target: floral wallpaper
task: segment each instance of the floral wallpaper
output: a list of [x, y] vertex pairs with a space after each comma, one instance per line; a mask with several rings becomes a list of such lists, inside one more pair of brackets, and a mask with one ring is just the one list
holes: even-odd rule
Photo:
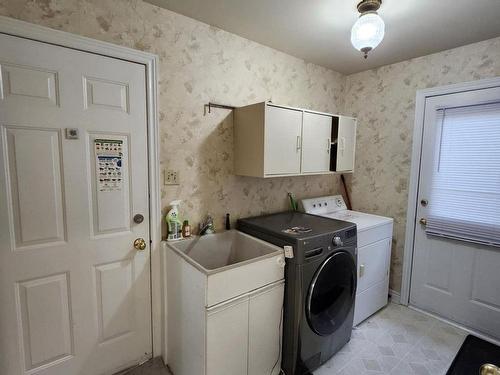
[[356, 157], [356, 169], [350, 181], [354, 209], [392, 217], [395, 219], [391, 271], [391, 288], [397, 291], [401, 289], [402, 266], [411, 157], [416, 91], [420, 89], [491, 77], [500, 76], [500, 37], [454, 49], [347, 76], [345, 103], [346, 112], [358, 118]]
[[235, 106], [241, 106], [271, 99], [276, 103], [336, 113], [343, 107], [344, 76], [328, 69], [311, 64], [264, 46], [164, 9], [136, 0], [0, 0], [0, 14], [61, 30], [157, 54], [160, 60], [159, 103], [161, 138], [161, 169], [179, 170], [180, 186], [162, 186], [162, 203], [166, 210], [171, 200], [182, 199], [181, 216], [189, 220], [194, 227], [208, 212], [215, 217], [216, 228], [223, 228], [225, 214], [230, 213], [234, 224], [235, 218], [288, 209], [287, 192], [294, 192], [298, 198], [337, 193], [338, 177], [326, 176], [262, 179], [234, 176], [233, 169], [232, 117], [230, 111], [217, 109], [204, 116], [204, 104], [210, 101]]
[[180, 186], [162, 186], [162, 202], [165, 210], [172, 199], [182, 199], [181, 215], [195, 225], [209, 212], [215, 217], [217, 227], [222, 228], [225, 213], [230, 213], [234, 222], [235, 218], [283, 210], [288, 207], [286, 193], [291, 191], [299, 198], [338, 193], [340, 186], [337, 176], [319, 176], [261, 179], [233, 175], [232, 117], [230, 111], [217, 109], [204, 116], [203, 105], [210, 101], [237, 106], [268, 100], [282, 104], [356, 116], [358, 120], [356, 171], [349, 178], [354, 209], [393, 217], [395, 221], [391, 273], [391, 288], [400, 291], [408, 188], [416, 91], [420, 89], [500, 75], [500, 38], [490, 40], [348, 76], [311, 64], [264, 46], [164, 9], [136, 0], [0, 0], [0, 14], [57, 29], [157, 54], [160, 59], [159, 103], [161, 140], [161, 168], [180, 171]]

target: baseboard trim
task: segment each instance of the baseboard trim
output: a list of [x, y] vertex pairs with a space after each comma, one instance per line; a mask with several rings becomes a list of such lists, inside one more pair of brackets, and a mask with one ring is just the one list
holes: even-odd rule
[[400, 293], [395, 291], [391, 289], [389, 291], [390, 301], [393, 303], [397, 304], [401, 304], [401, 295]]

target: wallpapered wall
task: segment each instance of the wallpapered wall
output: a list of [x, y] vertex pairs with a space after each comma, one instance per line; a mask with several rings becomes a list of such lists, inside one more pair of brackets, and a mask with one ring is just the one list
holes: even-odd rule
[[270, 99], [277, 103], [328, 112], [343, 113], [358, 117], [358, 135], [356, 171], [350, 180], [354, 209], [395, 217], [395, 231], [391, 272], [391, 289], [400, 290], [409, 173], [416, 90], [424, 88], [500, 75], [500, 38], [490, 40], [348, 76], [317, 66], [191, 19], [137, 0], [0, 0], [0, 14], [89, 37], [154, 53], [160, 56], [160, 89], [161, 167], [180, 170], [181, 185], [173, 187], [162, 186], [163, 207], [176, 198], [184, 200], [181, 214], [196, 224], [207, 212], [215, 216], [217, 226], [222, 227], [225, 213], [230, 212], [233, 218], [283, 210], [287, 207], [286, 193], [292, 190], [299, 198], [338, 193], [339, 179], [333, 176], [278, 178], [266, 180], [234, 176], [232, 172], [232, 117], [226, 110], [216, 110], [203, 117], [203, 104], [212, 101], [238, 106]]
[[302, 198], [337, 192], [338, 177], [328, 176], [262, 179], [233, 176], [232, 116], [229, 111], [215, 109], [211, 114], [203, 115], [203, 105], [210, 101], [240, 106], [270, 99], [276, 103], [336, 113], [342, 108], [345, 77], [338, 73], [293, 57], [175, 13], [137, 0], [0, 0], [0, 14], [89, 37], [155, 53], [160, 57], [159, 105], [161, 136], [161, 167], [179, 170], [181, 184], [177, 186], [162, 186], [162, 201], [165, 208], [172, 199], [182, 199], [181, 214], [195, 225], [208, 213], [214, 215], [217, 227], [222, 228], [225, 212], [231, 213], [233, 218], [283, 210], [288, 207], [286, 194], [289, 190]]
[[350, 182], [352, 193], [352, 201], [355, 209], [390, 216], [395, 219], [391, 275], [391, 288], [399, 292], [401, 286], [402, 266], [406, 219], [406, 214], [411, 157], [416, 91], [420, 89], [481, 79], [489, 77], [500, 76], [500, 37], [474, 44], [348, 76], [346, 88], [345, 111], [358, 118], [356, 170]]

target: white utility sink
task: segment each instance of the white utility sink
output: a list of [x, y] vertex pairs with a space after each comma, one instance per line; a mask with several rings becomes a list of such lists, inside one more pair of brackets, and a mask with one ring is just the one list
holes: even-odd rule
[[231, 230], [225, 232], [214, 234], [209, 234], [201, 237], [170, 243], [170, 247], [179, 252], [181, 256], [186, 257], [188, 261], [207, 274], [215, 272], [219, 272], [232, 266], [238, 266], [267, 257], [271, 257], [279, 254], [282, 250], [270, 244], [236, 230]]
[[171, 260], [183, 268], [191, 266], [196, 270], [199, 275], [194, 277], [204, 281], [206, 290], [206, 306], [208, 307], [264, 286], [277, 280], [283, 279], [285, 262], [282, 248], [276, 246], [236, 230], [232, 230], [223, 232], [196, 237], [192, 239], [166, 243], [170, 250], [167, 254], [167, 258], [175, 255], [180, 260]]
[[[241, 375], [268, 374], [280, 354], [280, 327], [284, 288], [284, 271], [285, 261], [282, 248], [235, 230], [174, 242], [164, 242], [166, 276], [168, 333], [168, 355], [170, 368], [176, 375]], [[280, 366], [276, 366], [273, 375], [278, 375]]]

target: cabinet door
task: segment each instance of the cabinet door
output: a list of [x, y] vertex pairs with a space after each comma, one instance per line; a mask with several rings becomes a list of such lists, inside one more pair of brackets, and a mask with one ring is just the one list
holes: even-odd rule
[[338, 141], [337, 162], [336, 169], [338, 172], [347, 171], [353, 171], [354, 167], [356, 138], [356, 119], [342, 116], [339, 117], [338, 137]]
[[249, 311], [249, 328], [248, 351], [248, 375], [256, 375], [271, 374], [274, 365], [273, 375], [279, 374], [281, 366], [280, 345], [282, 326], [281, 322], [283, 301], [284, 284], [280, 283], [272, 288], [255, 295], [250, 298]]
[[303, 138], [302, 153], [302, 173], [313, 173], [329, 171], [330, 165], [331, 130], [332, 128], [332, 117], [330, 116], [304, 112], [302, 134]]
[[206, 341], [207, 359], [207, 375], [247, 375], [248, 345], [248, 297], [244, 297], [243, 299], [212, 308], [207, 311], [207, 337]]
[[302, 141], [301, 137], [302, 119], [302, 111], [288, 109], [271, 106], [266, 106], [265, 131], [265, 140], [264, 171], [265, 175], [273, 175], [300, 174], [300, 166]]

